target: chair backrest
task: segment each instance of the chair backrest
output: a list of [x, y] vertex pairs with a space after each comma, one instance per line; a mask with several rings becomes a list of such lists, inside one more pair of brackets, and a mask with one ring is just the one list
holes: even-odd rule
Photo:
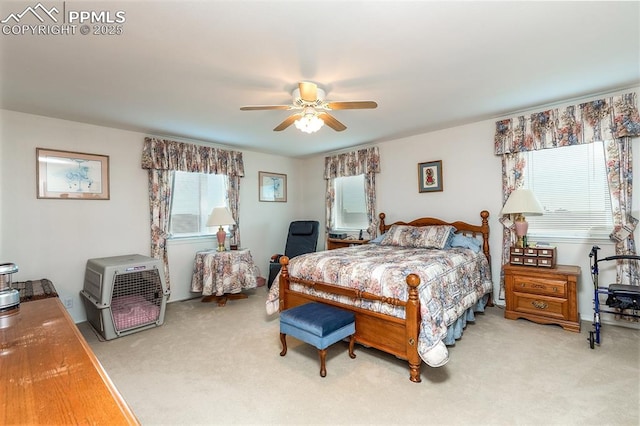
[[284, 255], [285, 254], [287, 257], [292, 258], [299, 255], [316, 251], [319, 229], [319, 221], [295, 221], [290, 224]]

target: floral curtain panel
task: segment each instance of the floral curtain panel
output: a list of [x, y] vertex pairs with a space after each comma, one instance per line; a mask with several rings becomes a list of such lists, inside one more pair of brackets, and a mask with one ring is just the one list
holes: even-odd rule
[[151, 220], [151, 257], [162, 260], [167, 288], [170, 289], [170, 284], [168, 262], [166, 243], [168, 233], [172, 184], [172, 172], [168, 170], [162, 170], [148, 169], [149, 183], [149, 196]]
[[324, 178], [326, 181], [326, 228], [327, 234], [333, 227], [332, 209], [335, 201], [334, 183], [334, 179], [340, 177], [357, 176], [355, 175], [365, 174], [365, 198], [367, 217], [369, 225], [367, 231], [372, 239], [377, 236], [376, 198], [375, 179], [375, 174], [380, 172], [380, 162], [379, 151], [377, 147], [371, 147], [333, 156], [325, 157], [325, 165]]
[[152, 256], [163, 260], [166, 281], [169, 288], [169, 279], [168, 260], [166, 246], [169, 222], [169, 209], [171, 201], [171, 172], [180, 171], [196, 173], [223, 174], [228, 176], [229, 184], [227, 196], [232, 215], [237, 224], [232, 231], [232, 237], [239, 246], [240, 242], [238, 210], [239, 212], [239, 200], [240, 178], [244, 176], [243, 156], [241, 152], [224, 150], [212, 147], [179, 142], [170, 140], [146, 137], [144, 142], [141, 165], [143, 169], [149, 169], [149, 195], [151, 215], [151, 250]]
[[[616, 254], [635, 254], [635, 245], [633, 233], [637, 221], [631, 214], [632, 170], [630, 137], [640, 136], [640, 117], [637, 106], [637, 96], [634, 92], [574, 105], [504, 119], [497, 122], [494, 143], [495, 154], [503, 156], [503, 203], [513, 190], [521, 186], [523, 173], [527, 172], [523, 157], [518, 158], [519, 153], [535, 150], [604, 141], [605, 147], [609, 185], [612, 197], [615, 225], [611, 238], [616, 241]], [[622, 270], [619, 264], [618, 273], [620, 282], [631, 282], [638, 284], [636, 267], [632, 266], [632, 270]], [[503, 264], [508, 262], [508, 248], [511, 244], [511, 233], [505, 230], [503, 241]], [[501, 279], [501, 294], [504, 283]]]
[[[526, 163], [525, 158], [521, 153], [507, 153], [502, 156], [502, 182], [503, 190], [502, 205], [504, 205], [512, 192], [516, 189], [522, 187], [524, 179], [524, 171]], [[514, 245], [516, 240], [514, 223], [510, 220], [509, 215], [504, 215], [498, 219], [503, 226], [503, 239], [501, 260], [503, 264], [507, 263], [510, 255], [510, 247]], [[501, 285], [498, 300], [504, 300], [504, 273], [501, 267], [500, 273], [501, 273], [500, 279]]]

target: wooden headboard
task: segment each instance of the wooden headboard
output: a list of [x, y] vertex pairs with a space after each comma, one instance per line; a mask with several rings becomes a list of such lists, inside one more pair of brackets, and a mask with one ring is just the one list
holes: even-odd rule
[[441, 225], [450, 225], [456, 228], [456, 233], [460, 233], [464, 235], [468, 235], [475, 238], [482, 237], [483, 242], [482, 247], [483, 251], [491, 266], [491, 261], [489, 245], [489, 226], [488, 222], [489, 212], [484, 210], [480, 212], [481, 221], [481, 225], [473, 225], [462, 221], [448, 222], [435, 218], [419, 218], [409, 222], [404, 222], [400, 221], [389, 224], [385, 224], [385, 213], [379, 213], [380, 222], [379, 229], [381, 234], [385, 233], [392, 225], [424, 226]]

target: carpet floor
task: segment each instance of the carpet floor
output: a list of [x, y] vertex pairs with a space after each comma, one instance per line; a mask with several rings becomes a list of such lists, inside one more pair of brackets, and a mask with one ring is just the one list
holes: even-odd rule
[[368, 424], [501, 425], [640, 425], [640, 331], [617, 326], [603, 325], [601, 346], [591, 351], [587, 339], [591, 324], [583, 321], [581, 333], [565, 331], [560, 326], [535, 324], [526, 320], [506, 320], [500, 307], [489, 308], [467, 327], [463, 336], [450, 350], [450, 362], [441, 368], [422, 367], [422, 383], [410, 383], [407, 362], [376, 350], [356, 345], [356, 359], [349, 358], [347, 342], [340, 342], [327, 349], [327, 377], [320, 378], [317, 349], [288, 337], [288, 354], [281, 358], [278, 315], [268, 316], [265, 311], [266, 289], [262, 287], [247, 292], [249, 299], [230, 301], [223, 307], [195, 299], [167, 304], [164, 325], [108, 341], [101, 341], [88, 323], [77, 324], [114, 383], [143, 425], [267, 424], [344, 425]]

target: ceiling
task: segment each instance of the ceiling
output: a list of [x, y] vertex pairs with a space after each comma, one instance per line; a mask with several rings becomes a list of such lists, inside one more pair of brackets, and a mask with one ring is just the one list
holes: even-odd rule
[[[640, 85], [640, 2], [545, 2], [317, 1], [101, 1], [46, 1], [45, 6], [59, 9], [58, 24], [72, 25], [70, 12], [86, 11], [107, 12], [112, 21], [124, 16], [120, 35], [80, 35], [80, 24], [74, 20], [76, 34], [34, 35], [21, 33], [24, 24], [39, 24], [32, 12], [14, 18], [39, 0], [5, 1], [0, 4], [0, 20], [10, 19], [0, 35], [1, 107], [5, 109], [136, 131], [158, 136], [202, 141], [242, 149], [300, 157], [395, 139], [492, 118], [535, 107]], [[299, 81], [312, 81], [325, 90], [329, 101], [373, 100], [379, 104], [377, 109], [333, 111], [333, 115], [348, 127], [339, 133], [326, 126], [313, 135], [303, 134], [293, 126], [279, 133], [272, 130], [291, 113], [283, 110], [239, 111], [245, 105], [289, 104]], [[55, 22], [45, 16], [45, 26], [50, 29]]]

